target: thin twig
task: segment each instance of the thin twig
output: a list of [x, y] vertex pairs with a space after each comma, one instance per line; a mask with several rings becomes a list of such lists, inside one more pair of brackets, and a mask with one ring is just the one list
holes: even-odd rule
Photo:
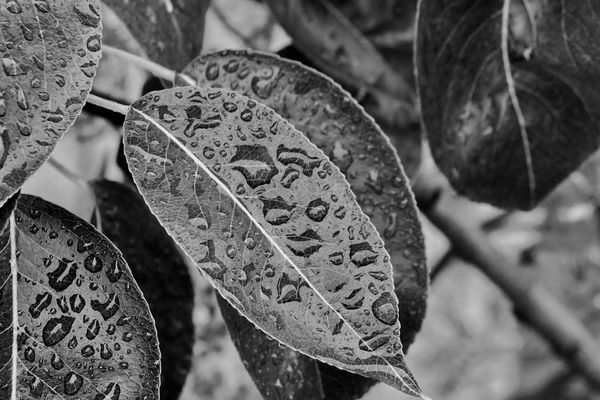
[[127, 115], [129, 111], [130, 106], [118, 103], [98, 96], [94, 94], [89, 94], [87, 98], [87, 102], [95, 105], [112, 111], [120, 114]]

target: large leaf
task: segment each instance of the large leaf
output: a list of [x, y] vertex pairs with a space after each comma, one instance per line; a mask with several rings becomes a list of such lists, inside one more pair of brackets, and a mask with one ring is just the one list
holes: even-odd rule
[[21, 196], [8, 228], [1, 236], [0, 268], [1, 294], [0, 309], [0, 366], [0, 389], [3, 399], [29, 399], [44, 398], [125, 400], [138, 398], [157, 399], [159, 382], [159, 352], [153, 320], [144, 299], [119, 251], [89, 224], [58, 207], [32, 196]]
[[[231, 304], [267, 333], [293, 348], [338, 367], [381, 380], [409, 393], [420, 396], [420, 391], [403, 360], [397, 302], [394, 292], [389, 257], [376, 230], [359, 208], [349, 186], [340, 171], [298, 131], [270, 109], [236, 93], [223, 90], [188, 87], [150, 93], [134, 103], [126, 119], [124, 140], [129, 165], [137, 185], [153, 212], [184, 250], [208, 276], [212, 283]], [[403, 188], [401, 178], [389, 191]]]
[[101, 53], [101, 30], [100, 7], [98, 0], [15, 1], [4, 1], [0, 6], [0, 104], [0, 205], [20, 188], [28, 177], [32, 175], [48, 157], [57, 141], [73, 122], [82, 109], [89, 91]]
[[182, 68], [193, 58], [201, 52], [204, 33], [204, 20], [210, 1], [205, 0], [101, 0], [119, 16], [150, 59], [164, 66], [177, 70]]
[[129, 186], [104, 180], [91, 183], [96, 197], [102, 231], [123, 253], [137, 283], [143, 292], [156, 323], [161, 353], [161, 399], [165, 400], [178, 398], [190, 369], [194, 343], [193, 307], [194, 297], [190, 274], [181, 254], [171, 238], [152, 214], [139, 194]]
[[595, 16], [600, 13], [600, 2], [531, 0], [523, 2], [506, 0], [480, 1], [420, 0], [417, 45], [417, 66], [424, 124], [430, 139], [433, 154], [438, 164], [458, 191], [474, 199], [505, 207], [531, 208], [571, 172], [598, 147], [598, 133], [600, 113], [600, 48], [596, 40], [600, 33], [600, 26]]
[[[311, 141], [327, 154], [334, 163], [345, 175], [357, 197], [358, 204], [366, 211], [375, 227], [383, 234], [394, 269], [395, 290], [401, 304], [399, 317], [402, 328], [401, 337], [405, 346], [411, 343], [419, 329], [425, 313], [427, 286], [427, 273], [421, 232], [413, 200], [397, 156], [389, 141], [374, 122], [351, 97], [328, 77], [298, 63], [272, 55], [253, 51], [227, 51], [202, 56], [192, 62], [183, 72], [196, 80], [200, 86], [219, 86], [232, 89], [271, 107], [309, 137]], [[243, 331], [236, 326], [245, 326], [241, 321], [235, 325], [227, 323], [235, 342], [235, 332]], [[268, 368], [249, 370], [254, 375], [264, 372], [267, 377], [272, 375]], [[263, 338], [257, 346], [274, 347], [268, 339]], [[400, 178], [404, 187], [399, 190], [385, 190], [396, 185]], [[226, 322], [235, 320], [237, 313], [225, 316]], [[283, 348], [281, 358], [289, 350]]]

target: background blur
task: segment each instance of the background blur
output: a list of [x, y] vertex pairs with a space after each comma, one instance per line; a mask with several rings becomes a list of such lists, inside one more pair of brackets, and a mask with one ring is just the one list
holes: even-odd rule
[[[426, 393], [435, 399], [454, 400], [515, 400], [556, 399], [579, 400], [595, 398], [587, 388], [548, 348], [545, 342], [518, 322], [509, 302], [492, 283], [477, 270], [453, 257], [446, 239], [424, 220], [428, 263], [440, 271], [432, 285], [427, 316], [422, 331], [408, 353], [408, 363]], [[485, 226], [493, 243], [522, 267], [528, 278], [536, 277], [563, 302], [600, 338], [600, 253], [598, 227], [598, 207], [600, 203], [600, 177], [597, 172], [598, 160], [591, 160], [534, 211], [507, 214], [487, 206], [464, 202], [464, 218], [473, 219]], [[125, 175], [116, 162], [120, 141], [120, 132], [104, 119], [84, 114], [58, 145], [54, 154], [55, 163], [48, 163], [25, 185], [24, 192], [42, 196], [89, 220], [93, 211], [92, 198], [87, 188], [56, 166], [56, 162], [82, 179], [102, 177], [122, 182]], [[212, 290], [197, 272], [193, 271], [196, 299], [194, 319], [196, 330], [193, 369], [187, 380], [181, 400], [250, 400], [261, 399], [239, 358], [220, 316]], [[250, 0], [214, 0], [207, 17], [204, 52], [228, 48], [235, 49], [249, 47], [276, 52], [291, 42], [264, 5]], [[94, 88], [124, 101], [131, 101], [138, 97], [148, 77], [146, 73], [117, 59], [104, 55]], [[137, 52], [136, 46], [114, 16], [106, 15], [105, 43], [126, 43], [130, 51]], [[365, 396], [368, 400], [409, 399], [391, 388], [379, 383]], [[425, 154], [425, 164], [432, 163]]]

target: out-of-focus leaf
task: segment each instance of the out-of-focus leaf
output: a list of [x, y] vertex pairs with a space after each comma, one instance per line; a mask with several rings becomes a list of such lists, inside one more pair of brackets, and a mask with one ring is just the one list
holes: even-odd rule
[[178, 70], [182, 68], [193, 58], [201, 53], [204, 30], [204, 18], [210, 2], [209, 0], [103, 0], [122, 20], [151, 60], [170, 68]]
[[564, 2], [536, 0], [524, 2], [511, 2], [507, 0], [478, 1], [420, 0], [417, 45], [417, 66], [424, 125], [428, 134], [434, 158], [457, 190], [473, 199], [508, 208], [531, 208], [579, 165], [589, 155], [597, 149], [600, 112], [600, 47], [595, 39], [600, 35], [600, 26], [595, 15], [600, 13], [600, 2]]
[[[308, 136], [311, 142], [323, 150], [345, 175], [357, 197], [358, 202], [386, 241], [386, 249], [391, 256], [397, 295], [401, 304], [399, 319], [402, 326], [402, 341], [405, 346], [413, 341], [425, 314], [427, 288], [427, 273], [421, 232], [412, 197], [398, 159], [389, 141], [374, 122], [351, 97], [328, 77], [298, 63], [265, 53], [246, 51], [227, 51], [202, 56], [191, 63], [183, 72], [196, 80], [198, 85], [231, 88], [272, 108]], [[262, 380], [272, 375], [269, 369], [249, 369], [260, 388]], [[238, 314], [228, 315], [230, 310], [223, 310], [226, 322], [235, 320]], [[274, 347], [267, 338], [263, 338], [257, 346]], [[233, 339], [240, 330], [227, 324]], [[399, 178], [405, 189], [392, 189]], [[357, 376], [358, 381], [373, 382]], [[263, 378], [256, 376], [263, 372], [267, 376]]]
[[318, 362], [279, 343], [257, 328], [226, 301], [221, 296], [217, 295], [219, 306], [231, 337], [247, 370], [252, 376], [256, 385], [265, 400], [277, 399], [298, 400], [317, 400], [324, 399], [323, 391], [318, 366]]
[[161, 353], [161, 399], [165, 400], [178, 398], [190, 368], [194, 342], [194, 327], [192, 318], [194, 301], [194, 294], [188, 269], [178, 249], [164, 229], [151, 213], [141, 196], [133, 189], [123, 184], [104, 180], [93, 182], [92, 186], [96, 197], [102, 231], [122, 252], [137, 282], [144, 294], [156, 323]]
[[[125, 400], [139, 398], [158, 399], [159, 373], [159, 353], [155, 327], [146, 303], [119, 251], [103, 236], [96, 232], [91, 225], [60, 208], [35, 197], [23, 195], [19, 199], [8, 229], [2, 233], [0, 259], [0, 329], [0, 397], [4, 399], [34, 399], [45, 398]], [[13, 374], [18, 378], [13, 382]]]
[[[243, 96], [224, 90], [186, 87], [150, 93], [134, 103], [126, 119], [124, 141], [129, 165], [137, 185], [153, 212], [184, 250], [208, 276], [212, 283], [231, 304], [267, 333], [293, 348], [341, 368], [378, 379], [419, 397], [421, 393], [403, 360], [397, 302], [393, 289], [391, 264], [382, 240], [366, 215], [362, 213], [342, 173], [303, 135], [270, 109]], [[390, 190], [404, 190], [405, 182], [399, 178]]]
[[326, 0], [307, 0], [303, 1], [285, 0], [267, 0], [268, 4], [280, 23], [292, 38], [296, 46], [302, 51], [323, 71], [337, 80], [348, 83], [363, 89], [371, 88], [385, 92], [395, 98], [412, 102], [412, 90], [405, 80], [393, 70], [369, 40], [364, 37], [341, 13]]
[[100, 5], [98, 0], [14, 1], [5, 1], [0, 7], [1, 40], [0, 45], [0, 100], [0, 205], [20, 188], [23, 184], [43, 163], [48, 157], [58, 140], [74, 121], [81, 110], [89, 92], [101, 54], [101, 30]]

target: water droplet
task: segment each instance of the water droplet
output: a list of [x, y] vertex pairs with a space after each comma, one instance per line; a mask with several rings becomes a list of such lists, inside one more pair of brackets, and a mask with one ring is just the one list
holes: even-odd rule
[[81, 349], [81, 353], [83, 357], [90, 357], [94, 355], [95, 353], [95, 349], [90, 345], [86, 345]]
[[246, 109], [241, 112], [240, 117], [244, 122], [248, 122], [252, 120], [253, 114], [251, 110], [250, 109]]
[[211, 80], [211, 81], [217, 79], [219, 75], [219, 65], [216, 63], [212, 63], [208, 65], [205, 73], [206, 79]]
[[210, 147], [205, 147], [203, 150], [203, 154], [206, 159], [211, 159], [214, 157], [215, 153], [214, 149]]
[[383, 293], [378, 299], [373, 302], [372, 309], [374, 315], [377, 319], [385, 324], [389, 325], [393, 325], [397, 322], [398, 318], [397, 310], [397, 306], [389, 293]]
[[45, 345], [49, 347], [55, 345], [64, 339], [69, 333], [74, 322], [74, 318], [64, 315], [58, 318], [53, 318], [48, 321], [44, 327], [42, 331], [42, 339]]
[[12, 13], [15, 14], [20, 14], [22, 11], [22, 7], [18, 1], [16, 0], [9, 0], [6, 5], [7, 10]]
[[74, 395], [78, 393], [81, 388], [83, 384], [83, 377], [72, 371], [69, 371], [64, 377], [63, 386], [64, 384], [64, 390], [65, 394], [70, 395]]
[[254, 249], [256, 247], [256, 243], [253, 239], [248, 237], [244, 241], [245, 246], [250, 250]]

